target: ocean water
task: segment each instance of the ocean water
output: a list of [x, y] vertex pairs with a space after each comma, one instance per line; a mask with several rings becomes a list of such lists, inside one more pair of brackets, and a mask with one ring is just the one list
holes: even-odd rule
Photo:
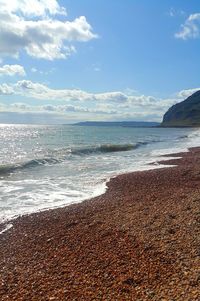
[[58, 125], [0, 125], [0, 223], [21, 215], [38, 211], [72, 204], [102, 194], [106, 188], [106, 182], [112, 177], [122, 173], [161, 167], [160, 165], [148, 165], [162, 159], [161, 155], [185, 151], [190, 147], [199, 146], [200, 134], [200, 129], [175, 129], [153, 128], [97, 127]]

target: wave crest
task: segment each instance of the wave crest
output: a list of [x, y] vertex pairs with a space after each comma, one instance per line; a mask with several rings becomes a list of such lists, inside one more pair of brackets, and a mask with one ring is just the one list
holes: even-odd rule
[[2, 175], [9, 174], [18, 170], [22, 170], [36, 167], [46, 165], [51, 165], [60, 163], [69, 159], [69, 155], [78, 155], [80, 156], [104, 153], [121, 152], [130, 151], [135, 149], [143, 145], [148, 144], [145, 142], [139, 142], [135, 144], [105, 144], [97, 146], [93, 146], [84, 148], [77, 148], [69, 150], [70, 149], [63, 149], [55, 151], [54, 156], [46, 158], [33, 159], [25, 162], [15, 163], [16, 164], [1, 165], [0, 168], [0, 175]]
[[72, 150], [71, 153], [75, 155], [83, 155], [97, 153], [103, 153], [120, 152], [133, 150], [140, 146], [142, 144], [146, 144], [144, 143], [138, 143], [136, 144], [105, 144], [98, 146], [89, 147], [85, 148], [81, 148]]

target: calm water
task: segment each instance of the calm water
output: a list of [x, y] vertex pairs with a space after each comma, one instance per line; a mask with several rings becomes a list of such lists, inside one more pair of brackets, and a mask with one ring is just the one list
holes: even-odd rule
[[148, 163], [162, 159], [159, 156], [163, 154], [183, 151], [190, 147], [199, 145], [200, 137], [200, 130], [196, 129], [177, 129], [143, 128], [103, 127], [91, 127], [58, 125], [54, 126], [24, 125], [0, 125], [0, 222], [22, 214], [34, 212], [48, 208], [58, 207], [81, 201], [104, 192], [106, 187], [106, 181], [111, 177], [121, 173], [138, 170], [149, 169]]

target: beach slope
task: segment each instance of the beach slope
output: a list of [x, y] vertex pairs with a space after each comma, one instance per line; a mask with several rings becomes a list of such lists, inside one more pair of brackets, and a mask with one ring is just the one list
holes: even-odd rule
[[178, 165], [173, 167], [121, 175], [109, 181], [107, 192], [103, 195], [76, 205], [54, 210], [47, 211], [19, 218], [13, 222], [13, 227], [0, 235], [0, 300], [37, 300], [41, 301], [45, 300], [114, 300], [174, 300], [187, 301], [200, 300], [200, 240], [200, 148], [193, 148], [190, 152], [181, 154], [183, 159], [171, 160], [167, 163]]

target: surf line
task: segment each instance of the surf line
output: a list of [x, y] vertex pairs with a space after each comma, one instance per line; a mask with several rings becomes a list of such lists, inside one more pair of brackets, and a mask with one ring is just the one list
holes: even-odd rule
[[4, 233], [13, 227], [13, 225], [11, 224], [7, 224], [5, 228], [1, 231], [0, 230], [0, 235]]

